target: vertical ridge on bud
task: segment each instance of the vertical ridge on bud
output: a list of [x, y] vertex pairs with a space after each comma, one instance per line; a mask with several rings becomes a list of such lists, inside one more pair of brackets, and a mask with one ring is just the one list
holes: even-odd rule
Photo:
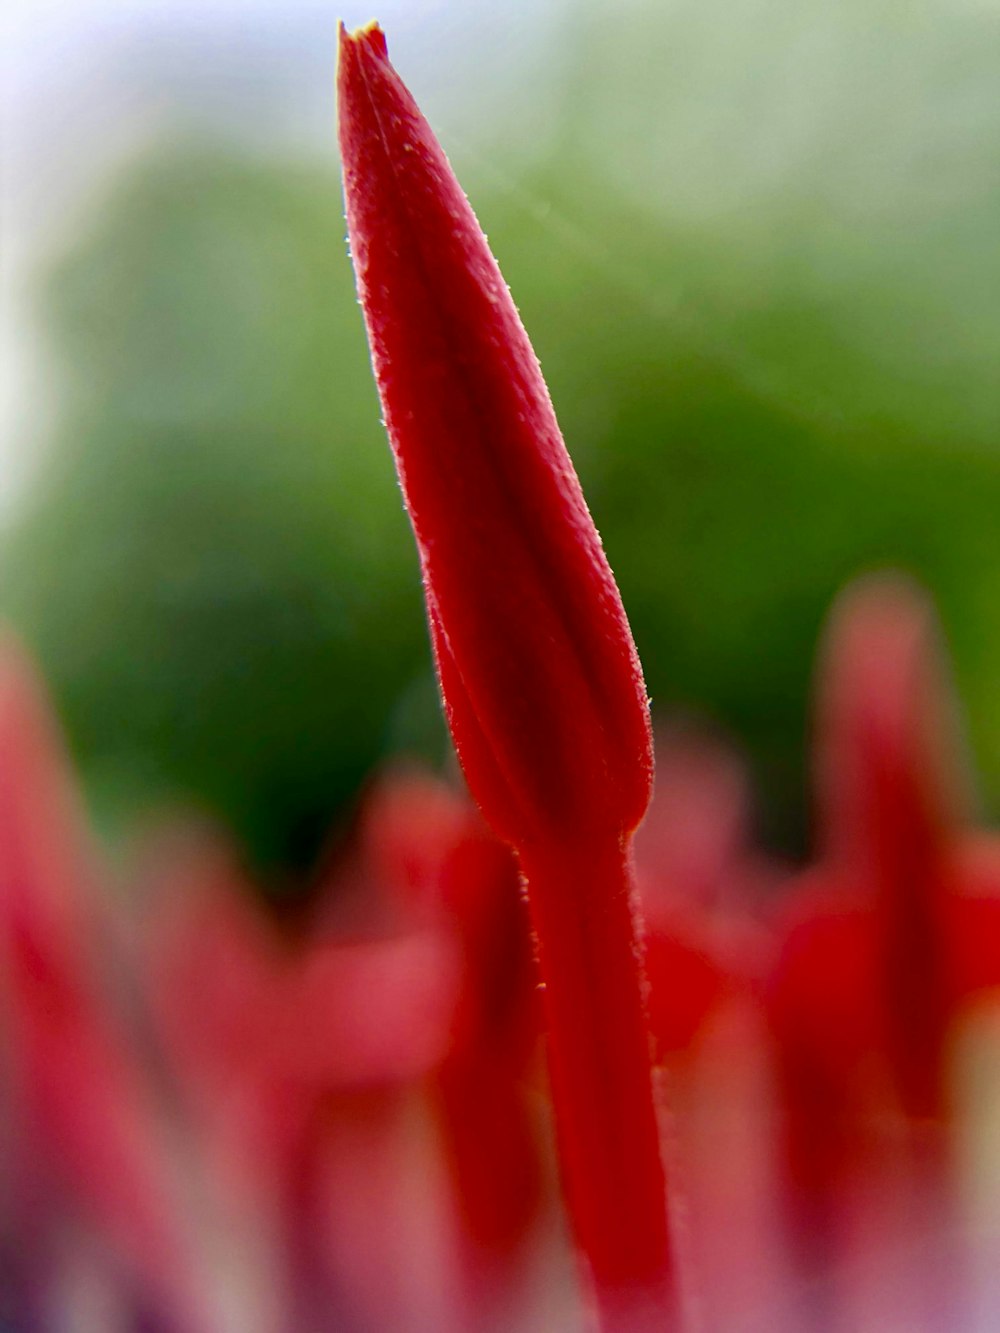
[[542, 971], [556, 1126], [568, 1209], [607, 1329], [674, 1328], [676, 1298], [646, 1020], [629, 839], [649, 803], [652, 775], [652, 742], [646, 689], [618, 590], [559, 429], [537, 360], [483, 233], [429, 125], [388, 61], [384, 35], [373, 25], [350, 35], [341, 27], [338, 109], [349, 239], [384, 417], [420, 558], [433, 650], [447, 718], [470, 789], [490, 824], [520, 855]]

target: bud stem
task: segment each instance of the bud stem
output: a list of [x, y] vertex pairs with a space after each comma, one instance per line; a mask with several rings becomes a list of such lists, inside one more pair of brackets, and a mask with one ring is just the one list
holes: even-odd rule
[[521, 856], [543, 979], [549, 1060], [559, 1153], [571, 1218], [580, 1247], [587, 1260], [605, 1333], [676, 1328], [676, 1290], [665, 1203], [666, 1189], [660, 1146], [634, 902], [635, 886], [628, 840], [536, 847]]

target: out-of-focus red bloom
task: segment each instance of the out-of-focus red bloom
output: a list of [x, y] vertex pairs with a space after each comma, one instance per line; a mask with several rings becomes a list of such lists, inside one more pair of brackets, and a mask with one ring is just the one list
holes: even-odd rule
[[[30, 661], [8, 637], [0, 644], [0, 1037], [9, 1114], [14, 1117], [10, 1211], [4, 1216], [26, 1283], [41, 1275], [43, 1287], [56, 1285], [58, 1276], [46, 1271], [61, 1232], [78, 1224], [93, 1230], [110, 1250], [127, 1303], [131, 1300], [157, 1308], [178, 1331], [211, 1327], [206, 1299], [194, 1262], [194, 1238], [184, 1226], [161, 1120], [127, 1029], [116, 1017], [107, 986], [108, 946], [114, 936], [108, 905], [99, 895], [94, 860], [86, 843], [54, 723]], [[41, 1250], [31, 1253], [32, 1236]]]
[[674, 901], [686, 909], [713, 910], [732, 899], [741, 902], [761, 893], [762, 868], [751, 838], [749, 784], [742, 757], [720, 737], [689, 719], [658, 728], [656, 739], [656, 781], [653, 799], [635, 839], [636, 867], [644, 897]]
[[[943, 1252], [943, 1234], [952, 1230], [948, 1125], [951, 1112], [950, 1060], [963, 1015], [974, 996], [1000, 984], [1000, 886], [993, 849], [972, 837], [932, 609], [927, 598], [902, 577], [864, 579], [844, 594], [832, 620], [820, 669], [816, 775], [821, 858], [793, 890], [770, 1000], [788, 1122], [789, 1169], [805, 1240], [844, 1260], [862, 1233], [868, 1254], [880, 1244], [885, 1275], [897, 1258], [892, 1249], [928, 1240]], [[939, 1289], [914, 1304], [907, 1327], [944, 1327], [933, 1307], [944, 1295]]]
[[425, 775], [413, 772], [390, 775], [372, 791], [365, 809], [364, 840], [369, 865], [377, 870], [382, 889], [406, 914], [442, 924], [456, 939], [462, 959], [462, 998], [449, 1052], [432, 1079], [430, 1093], [440, 1124], [459, 1215], [470, 1322], [482, 1328], [505, 1326], [522, 1291], [530, 1241], [536, 1241], [544, 1178], [533, 1069], [539, 1031], [536, 966], [532, 956], [527, 911], [519, 893], [519, 875], [513, 853], [492, 834], [469, 803], [444, 784]]
[[[429, 1211], [406, 1201], [404, 1183], [411, 1166], [420, 1171], [428, 1153], [408, 1151], [414, 1094], [450, 1050], [460, 996], [459, 954], [448, 933], [429, 923], [387, 923], [370, 909], [367, 934], [347, 935], [312, 929], [305, 938], [284, 937], [255, 903], [256, 891], [239, 869], [236, 857], [217, 834], [188, 832], [149, 845], [140, 879], [150, 906], [146, 928], [151, 998], [169, 1058], [211, 1162], [241, 1205], [284, 1255], [271, 1279], [282, 1283], [289, 1327], [326, 1327], [331, 1319], [359, 1329], [449, 1326], [448, 1274], [418, 1262]], [[365, 1263], [356, 1263], [364, 1236]]]
[[[289, 1301], [322, 1327], [333, 1311], [361, 1329], [466, 1326], [472, 1317], [484, 1328], [523, 1298], [523, 1271], [541, 1200], [542, 1161], [527, 1076], [537, 1033], [530, 938], [512, 853], [489, 832], [467, 800], [428, 776], [408, 772], [375, 783], [362, 808], [358, 836], [317, 906], [317, 920], [304, 937], [283, 937], [254, 902], [255, 894], [222, 836], [192, 827], [147, 844], [139, 893], [147, 902], [147, 972], [153, 1007], [171, 1062], [212, 1160], [259, 1230], [276, 1227], [287, 1236]], [[405, 1177], [436, 1168], [442, 1211], [406, 1202]], [[460, 1246], [437, 1270], [418, 1259], [437, 1226], [441, 1246]], [[429, 1138], [414, 1151], [413, 1115], [423, 1106]], [[444, 1221], [450, 1196], [453, 1229]]]
[[748, 783], [741, 760], [724, 742], [687, 726], [663, 733], [657, 740], [657, 780], [653, 803], [636, 839], [637, 868], [642, 904], [650, 1021], [658, 1062], [693, 1053], [699, 1034], [727, 1003], [741, 996], [758, 996], [770, 958], [770, 942], [761, 920], [763, 904], [776, 889], [783, 873], [753, 847], [750, 831]]
[[350, 37], [342, 28], [338, 86], [341, 148], [352, 255], [385, 419], [420, 556], [432, 642], [448, 720], [470, 788], [492, 826], [519, 854], [538, 942], [556, 1123], [570, 1217], [608, 1325], [661, 1327], [672, 1319], [676, 1298], [636, 932], [628, 842], [649, 801], [653, 754], [646, 692], [621, 600], [557, 424], [533, 351], [478, 223], [434, 135], [387, 59], [384, 36], [374, 24]]
[[687, 723], [666, 729], [657, 738], [656, 789], [649, 813], [636, 839], [637, 870], [643, 908], [650, 1023], [656, 1057], [671, 1088], [671, 1126], [676, 1162], [676, 1187], [684, 1203], [686, 1250], [703, 1329], [723, 1333], [734, 1327], [770, 1333], [790, 1328], [777, 1204], [775, 1138], [775, 1091], [762, 1004], [765, 978], [772, 959], [772, 941], [762, 919], [763, 905], [778, 888], [785, 874], [754, 847], [751, 837], [748, 782], [741, 758], [719, 738]]

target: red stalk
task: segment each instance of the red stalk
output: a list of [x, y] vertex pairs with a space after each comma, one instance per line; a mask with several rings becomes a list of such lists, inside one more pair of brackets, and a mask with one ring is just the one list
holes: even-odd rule
[[634, 880], [628, 848], [581, 840], [578, 844], [534, 850], [522, 856], [543, 979], [551, 1083], [567, 1199], [579, 1246], [588, 1258], [607, 1329], [663, 1329], [669, 1308], [671, 1271], [662, 1175], [650, 1167], [660, 1162], [658, 1131], [650, 1089], [650, 1040], [634, 952]]
[[674, 1315], [675, 1294], [627, 843], [648, 802], [653, 764], [648, 707], [639, 664], [618, 591], [566, 450], [533, 351], [481, 230], [428, 124], [387, 60], [384, 36], [374, 24], [352, 36], [341, 30], [339, 124], [351, 248], [385, 419], [421, 560], [433, 647], [448, 721], [470, 789], [495, 831], [516, 848], [524, 871], [543, 972], [557, 1130], [571, 1219], [609, 1328], [663, 1327]]

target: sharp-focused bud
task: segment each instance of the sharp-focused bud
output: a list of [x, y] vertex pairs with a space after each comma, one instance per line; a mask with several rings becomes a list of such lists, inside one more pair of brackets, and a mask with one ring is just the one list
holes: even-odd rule
[[629, 838], [649, 802], [653, 761], [648, 701], [622, 602], [563, 442], [534, 353], [481, 229], [433, 133], [388, 61], [383, 34], [373, 25], [351, 36], [341, 29], [339, 116], [349, 237], [384, 416], [419, 551], [433, 648], [448, 721], [470, 789], [495, 831], [516, 848], [525, 878], [543, 980], [552, 1092], [567, 1205], [607, 1329], [674, 1328], [676, 1294], [643, 993]]
[[340, 130], [350, 242], [385, 419], [419, 550], [437, 665], [450, 725], [471, 789], [497, 831], [517, 844], [535, 835], [538, 825], [570, 831], [588, 825], [627, 833], [639, 822], [648, 801], [652, 766], [647, 697], [621, 599], [562, 438], [535, 355], [475, 216], [430, 128], [389, 63], [383, 33], [374, 26], [342, 39], [339, 80]]

